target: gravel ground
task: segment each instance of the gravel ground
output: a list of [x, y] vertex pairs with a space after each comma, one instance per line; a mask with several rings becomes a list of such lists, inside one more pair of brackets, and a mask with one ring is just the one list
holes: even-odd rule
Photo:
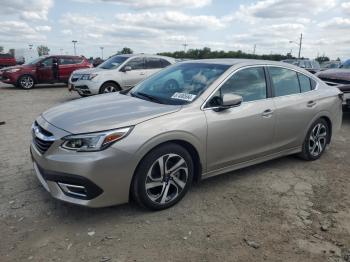
[[333, 142], [320, 160], [313, 162], [305, 162], [293, 156], [279, 159], [206, 180], [194, 186], [183, 200], [173, 208], [158, 212], [149, 212], [132, 203], [115, 207], [99, 209], [88, 209], [63, 203], [51, 198], [38, 182], [33, 171], [29, 153], [31, 123], [41, 112], [56, 104], [78, 98], [77, 94], [70, 94], [64, 86], [44, 86], [28, 91], [2, 85], [0, 89], [0, 122], [6, 121], [0, 128], [0, 261], [7, 261], [276, 261], [350, 261], [350, 114], [344, 114], [342, 131], [333, 138]]

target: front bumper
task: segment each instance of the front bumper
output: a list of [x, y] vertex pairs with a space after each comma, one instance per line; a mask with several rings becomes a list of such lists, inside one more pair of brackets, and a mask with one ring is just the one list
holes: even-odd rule
[[101, 88], [101, 83], [93, 80], [82, 80], [72, 81], [72, 79], [70, 79], [69, 82], [69, 89], [72, 90], [76, 91], [80, 94], [85, 95], [92, 95], [99, 94], [100, 86]]
[[[66, 150], [60, 147], [61, 140], [57, 139], [46, 152], [41, 153], [33, 142], [30, 147], [35, 172], [39, 180], [46, 190], [55, 198], [67, 202], [79, 205], [91, 207], [102, 207], [120, 204], [128, 202], [129, 198], [129, 190], [136, 163], [133, 155], [118, 149], [113, 146], [105, 150], [97, 152], [77, 152]], [[49, 124], [42, 127], [53, 133], [55, 128]]]
[[2, 73], [1, 75], [0, 73], [0, 81], [4, 83], [11, 84], [16, 84], [17, 82], [17, 78], [15, 77], [11, 74], [6, 73]]

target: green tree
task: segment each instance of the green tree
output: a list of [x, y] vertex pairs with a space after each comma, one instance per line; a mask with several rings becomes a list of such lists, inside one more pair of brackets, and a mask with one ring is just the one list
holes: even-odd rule
[[118, 52], [118, 54], [133, 54], [133, 50], [132, 49], [128, 47], [124, 47], [121, 51]]
[[50, 50], [47, 46], [41, 45], [37, 47], [37, 51], [39, 56], [48, 55]]
[[2, 46], [0, 46], [0, 53], [3, 53], [4, 49], [4, 47]]
[[319, 62], [320, 64], [325, 62], [330, 61], [329, 57], [322, 55], [324, 56], [320, 56], [315, 59], [315, 60]]

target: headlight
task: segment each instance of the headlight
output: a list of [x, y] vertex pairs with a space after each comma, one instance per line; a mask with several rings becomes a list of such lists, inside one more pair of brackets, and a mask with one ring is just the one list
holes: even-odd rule
[[18, 68], [14, 68], [16, 69], [5, 70], [9, 73], [14, 73], [20, 71], [20, 69]]
[[97, 76], [97, 74], [84, 74], [81, 76], [81, 80], [91, 80]]
[[64, 141], [62, 145], [63, 148], [80, 152], [96, 151], [100, 151], [105, 149], [111, 145], [115, 142], [120, 140], [128, 135], [131, 131], [133, 127], [127, 127], [125, 128], [118, 129], [102, 132], [94, 133], [77, 135], [73, 135], [67, 136], [63, 138]]

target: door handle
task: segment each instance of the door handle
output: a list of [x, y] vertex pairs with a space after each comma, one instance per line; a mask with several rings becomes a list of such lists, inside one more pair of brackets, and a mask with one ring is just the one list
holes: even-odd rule
[[307, 107], [314, 107], [316, 104], [316, 102], [314, 101], [310, 101], [307, 103]]
[[270, 109], [266, 109], [268, 110], [265, 110], [262, 114], [263, 117], [267, 118], [271, 116], [272, 116], [273, 112], [274, 111]]

